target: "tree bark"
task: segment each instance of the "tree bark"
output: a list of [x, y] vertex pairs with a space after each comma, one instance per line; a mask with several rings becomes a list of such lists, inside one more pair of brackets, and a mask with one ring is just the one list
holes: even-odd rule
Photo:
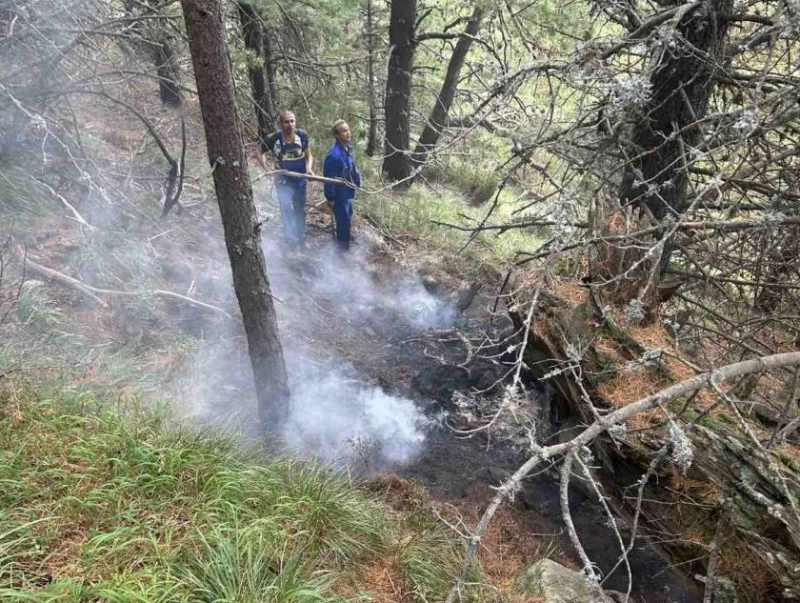
[[[653, 220], [662, 221], [666, 216], [678, 217], [688, 210], [691, 202], [687, 193], [692, 150], [701, 142], [702, 130], [696, 123], [706, 114], [710, 97], [715, 85], [715, 78], [722, 66], [727, 25], [733, 0], [706, 0], [688, 8], [677, 23], [674, 47], [658, 50], [660, 58], [650, 76], [651, 93], [633, 130], [632, 140], [638, 154], [629, 161], [624, 171], [620, 192], [621, 205], [641, 209], [636, 215], [629, 216], [629, 221], [636, 230]], [[658, 293], [662, 274], [668, 268], [673, 248], [669, 241], [656, 247], [658, 239], [643, 240], [657, 253], [650, 252], [647, 244], [617, 247], [609, 244], [598, 244], [597, 257], [592, 263], [590, 277], [595, 281], [613, 281], [614, 285], [606, 288], [602, 295], [611, 303], [621, 307], [635, 300], [640, 302], [645, 322], [657, 320], [660, 301]], [[599, 224], [599, 234], [618, 234], [617, 225]], [[614, 208], [612, 213], [619, 219], [619, 208]]]
[[390, 22], [390, 55], [387, 75], [385, 109], [385, 118], [386, 130], [382, 171], [390, 181], [401, 181], [407, 179], [411, 172], [409, 152], [410, 130], [410, 104], [415, 45], [414, 39], [417, 10], [417, 0], [392, 0]]
[[443, 84], [432, 109], [415, 151], [413, 159], [415, 163], [424, 163], [428, 154], [433, 151], [443, 130], [445, 129], [451, 107], [456, 95], [459, 77], [467, 55], [479, 30], [484, 13], [483, 7], [478, 3], [475, 8], [463, 33], [459, 38], [450, 59]]
[[633, 142], [641, 151], [624, 172], [621, 194], [623, 202], [644, 204], [658, 220], [667, 215], [681, 215], [688, 207], [686, 192], [688, 181], [687, 154], [696, 144], [702, 135], [701, 128], [690, 126], [706, 114], [709, 98], [714, 86], [714, 77], [720, 69], [728, 21], [725, 16], [731, 12], [732, 0], [708, 0], [687, 10], [676, 27], [679, 35], [676, 48], [664, 51], [650, 78], [652, 93], [634, 130]]
[[368, 125], [368, 135], [366, 151], [367, 156], [372, 157], [377, 150], [378, 145], [377, 136], [377, 93], [375, 84], [374, 65], [375, 61], [374, 22], [373, 16], [372, 0], [367, 0], [366, 5], [367, 28], [366, 33], [367, 57], [367, 85], [369, 112]]
[[181, 0], [206, 134], [207, 147], [222, 219], [235, 290], [242, 314], [255, 381], [260, 419], [265, 428], [274, 429], [287, 417], [289, 396], [284, 358], [258, 231], [256, 214], [236, 110], [233, 79], [224, 34], [222, 0]]
[[276, 113], [275, 118], [277, 117], [279, 102], [279, 96], [277, 88], [276, 69], [276, 58], [273, 49], [273, 39], [274, 33], [266, 23], [263, 26], [263, 33], [262, 40], [263, 46], [264, 66], [267, 78], [267, 86], [275, 108]]
[[277, 113], [276, 106], [276, 100], [273, 94], [274, 84], [270, 85], [270, 80], [267, 69], [274, 59], [265, 52], [270, 48], [268, 35], [262, 24], [262, 19], [254, 6], [247, 2], [238, 2], [237, 6], [242, 28], [243, 39], [246, 48], [254, 53], [257, 61], [248, 63], [248, 71], [255, 113], [259, 129], [260, 140], [264, 140], [274, 131], [274, 121]]
[[125, 0], [124, 4], [126, 15], [133, 20], [130, 29], [133, 39], [138, 38], [139, 42], [133, 44], [152, 57], [158, 79], [160, 100], [163, 104], [175, 107], [181, 106], [183, 100], [180, 85], [180, 73], [176, 55], [170, 42], [171, 38], [165, 22], [157, 19], [152, 21], [136, 20], [142, 16], [150, 16], [158, 10], [157, 3], [147, 0], [138, 3], [131, 0]]

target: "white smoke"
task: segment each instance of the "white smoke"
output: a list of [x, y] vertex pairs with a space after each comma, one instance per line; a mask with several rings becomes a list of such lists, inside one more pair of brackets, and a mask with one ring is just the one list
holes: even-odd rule
[[[378, 268], [369, 260], [369, 244], [363, 240], [344, 256], [337, 253], [332, 240], [321, 240], [318, 233], [310, 237], [309, 248], [301, 254], [285, 250], [277, 242], [279, 234], [271, 231], [264, 236], [264, 249], [273, 294], [282, 301], [276, 303], [291, 392], [291, 414], [280, 435], [293, 452], [337, 463], [363, 464], [371, 470], [411, 463], [421, 451], [425, 437], [426, 416], [412, 400], [389, 393], [369, 382], [369, 377], [358, 372], [346, 358], [383, 349], [391, 337], [414, 335], [427, 328], [441, 328], [452, 324], [457, 312], [450, 305], [430, 294], [410, 271], [397, 268], [394, 275], [388, 274], [384, 260]], [[224, 425], [248, 436], [256, 435], [256, 406], [252, 375], [242, 331], [206, 335], [182, 384], [181, 399], [190, 401], [190, 412], [201, 421]], [[219, 284], [231, 282], [220, 275]]]
[[[391, 395], [380, 388], [367, 384], [350, 365], [337, 366], [334, 359], [323, 364], [288, 349], [286, 357], [291, 395], [290, 415], [280, 434], [287, 447], [297, 454], [316, 457], [337, 464], [354, 464], [371, 470], [404, 465], [415, 460], [425, 439], [426, 417], [413, 401], [403, 397]], [[179, 388], [182, 412], [197, 422], [216, 425], [226, 431], [249, 439], [260, 435], [251, 367], [241, 338], [223, 340], [215, 339], [202, 342]]]
[[[291, 295], [302, 282], [303, 293], [317, 300], [322, 299], [329, 303], [328, 311], [348, 320], [372, 322], [385, 316], [391, 319], [404, 321], [414, 329], [439, 328], [450, 326], [456, 317], [455, 309], [429, 293], [419, 281], [406, 274], [394, 281], [369, 264], [369, 250], [360, 245], [344, 255], [338, 254], [332, 242], [325, 244], [319, 252], [310, 251], [301, 258], [288, 259], [273, 233], [271, 237], [263, 242], [273, 291], [279, 297]], [[279, 312], [287, 313], [286, 320], [293, 320], [292, 309], [279, 304]], [[298, 279], [298, 271], [306, 273]]]
[[414, 460], [424, 440], [425, 417], [411, 400], [390, 395], [378, 388], [367, 386], [354, 379], [349, 379], [340, 371], [331, 371], [314, 379], [292, 379], [292, 413], [282, 433], [286, 441], [295, 451], [308, 452], [333, 462], [361, 460], [371, 468], [406, 464]]

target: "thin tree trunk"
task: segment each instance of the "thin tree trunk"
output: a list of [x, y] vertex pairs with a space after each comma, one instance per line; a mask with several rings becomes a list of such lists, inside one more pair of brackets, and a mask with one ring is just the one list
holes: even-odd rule
[[483, 8], [479, 3], [475, 8], [463, 33], [459, 38], [449, 62], [445, 78], [418, 143], [414, 155], [414, 163], [424, 163], [427, 156], [435, 147], [446, 124], [450, 110], [456, 95], [459, 77], [467, 55], [479, 30], [484, 13]]
[[417, 0], [392, 0], [390, 22], [390, 55], [387, 75], [385, 109], [385, 155], [382, 167], [383, 172], [389, 180], [398, 181], [406, 179], [411, 174], [409, 153], [410, 129], [410, 104], [415, 45], [414, 43], [415, 23], [417, 12]]
[[267, 87], [275, 109], [275, 115], [272, 116], [274, 120], [277, 116], [279, 101], [279, 96], [276, 83], [276, 60], [273, 48], [273, 37], [274, 33], [268, 25], [264, 22], [262, 40], [263, 48], [264, 66], [267, 78]]
[[267, 64], [273, 59], [265, 53], [265, 41], [268, 37], [263, 27], [261, 17], [253, 5], [247, 2], [238, 2], [237, 6], [240, 19], [245, 47], [256, 55], [257, 61], [248, 65], [248, 71], [255, 112], [259, 128], [259, 136], [263, 141], [273, 132], [273, 125], [276, 114], [276, 104], [270, 88], [267, 72]]
[[182, 96], [180, 88], [180, 73], [178, 69], [176, 55], [165, 38], [154, 43], [152, 47], [153, 58], [159, 80], [159, 90], [160, 98], [162, 103], [170, 106], [177, 107], [182, 104]]
[[206, 134], [207, 147], [223, 224], [227, 248], [232, 269], [234, 286], [242, 314], [255, 381], [260, 417], [265, 428], [273, 429], [287, 417], [289, 396], [286, 372], [276, 316], [272, 301], [257, 225], [256, 213], [236, 111], [234, 86], [224, 35], [222, 0], [181, 0]]
[[377, 150], [377, 93], [375, 83], [374, 68], [375, 56], [374, 29], [372, 4], [372, 0], [367, 0], [366, 5], [367, 27], [366, 37], [367, 47], [367, 86], [369, 110], [368, 133], [368, 137], [366, 151], [367, 156], [372, 157]]
[[125, 0], [124, 6], [127, 17], [133, 19], [130, 27], [131, 39], [138, 39], [139, 43], [134, 43], [134, 48], [149, 55], [153, 61], [158, 79], [160, 100], [164, 104], [176, 107], [180, 106], [183, 100], [180, 85], [180, 72], [176, 55], [170, 43], [170, 36], [165, 22], [155, 19], [149, 21], [139, 20], [140, 16], [156, 16], [158, 10], [157, 3], [147, 0], [140, 2], [132, 0]]

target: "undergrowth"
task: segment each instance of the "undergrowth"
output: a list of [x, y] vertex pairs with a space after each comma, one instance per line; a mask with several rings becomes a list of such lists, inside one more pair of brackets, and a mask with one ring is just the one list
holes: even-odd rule
[[360, 584], [354, 568], [388, 559], [401, 559], [397, 584], [402, 585], [405, 600], [432, 600], [446, 593], [457, 566], [459, 545], [443, 528], [419, 517], [421, 509], [391, 510], [372, 495], [358, 491], [346, 477], [316, 465], [289, 459], [265, 459], [258, 450], [237, 448], [226, 437], [170, 425], [167, 412], [146, 411], [127, 401], [111, 406], [88, 394], [36, 395], [11, 380], [0, 397], [0, 601], [62, 602], [103, 601], [254, 603], [258, 601], [283, 602], [386, 600], [381, 593], [370, 592], [370, 583]]
[[[515, 191], [509, 188], [488, 193], [490, 181], [484, 169], [451, 160], [447, 163], [447, 176], [432, 180], [429, 172], [406, 190], [390, 190], [371, 193], [367, 190], [357, 197], [355, 212], [364, 215], [394, 237], [409, 235], [426, 241], [426, 254], [434, 254], [438, 251], [450, 256], [459, 255], [472, 263], [500, 266], [514, 260], [520, 251], [534, 249], [549, 237], [547, 229], [527, 230], [512, 229], [507, 231], [487, 230], [473, 237], [468, 229], [480, 226], [498, 196], [488, 224], [506, 223], [521, 218], [512, 213], [520, 206]], [[373, 188], [379, 181], [379, 164], [367, 161], [363, 163], [364, 179]], [[463, 189], [474, 185], [482, 190], [481, 204], [474, 204]]]

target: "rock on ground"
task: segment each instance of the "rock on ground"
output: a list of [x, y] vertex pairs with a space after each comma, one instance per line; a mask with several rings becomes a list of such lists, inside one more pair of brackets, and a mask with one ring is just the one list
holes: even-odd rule
[[599, 587], [593, 587], [584, 575], [549, 559], [543, 559], [538, 561], [525, 570], [517, 579], [517, 587], [524, 593], [531, 596], [540, 596], [544, 598], [545, 603], [614, 603], [613, 599], [605, 594]]

